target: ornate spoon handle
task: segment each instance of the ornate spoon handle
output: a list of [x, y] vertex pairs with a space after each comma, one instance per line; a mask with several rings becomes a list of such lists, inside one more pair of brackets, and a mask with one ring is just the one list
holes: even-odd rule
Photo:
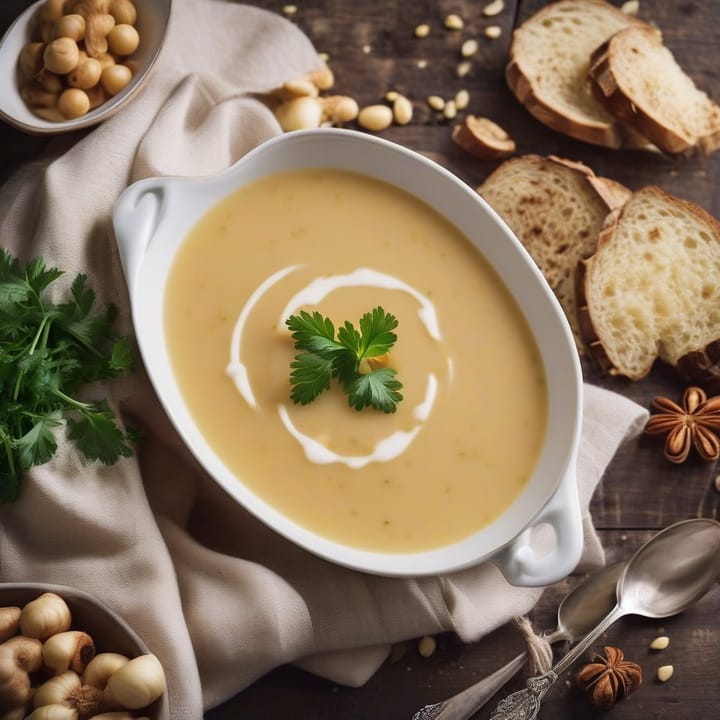
[[490, 720], [532, 720], [536, 718], [543, 698], [556, 681], [560, 674], [570, 667], [601, 634], [620, 617], [625, 613], [618, 604], [599, 624], [564, 656], [555, 665], [550, 671], [542, 675], [527, 679], [526, 688], [510, 695], [498, 704]]

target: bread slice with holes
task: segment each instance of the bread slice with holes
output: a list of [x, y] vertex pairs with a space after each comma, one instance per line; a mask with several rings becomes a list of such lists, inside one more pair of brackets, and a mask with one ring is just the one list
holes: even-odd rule
[[628, 147], [642, 147], [648, 143], [627, 130], [592, 94], [588, 71], [592, 52], [614, 34], [630, 26], [646, 26], [642, 21], [619, 10], [603, 0], [560, 0], [544, 7], [514, 31], [510, 51], [510, 61], [506, 68], [506, 80], [511, 90], [536, 118], [553, 129], [585, 142], [613, 148]]
[[589, 167], [579, 163], [551, 156], [525, 155], [506, 161], [495, 170], [478, 189], [479, 193], [505, 221], [531, 255], [556, 295], [568, 319], [579, 349], [582, 354], [582, 340], [576, 317], [575, 276], [578, 261], [595, 253], [598, 235], [609, 212], [622, 205], [631, 193], [627, 188], [609, 179], [597, 177]]
[[589, 72], [595, 94], [610, 112], [621, 121], [627, 123], [666, 153], [682, 153], [696, 147], [707, 153], [720, 149], [720, 107], [694, 84], [693, 80], [681, 69], [670, 50], [664, 45], [661, 32], [652, 26], [633, 25], [618, 32], [594, 52]]
[[679, 199], [654, 186], [648, 186], [634, 193], [624, 206], [610, 215], [600, 235], [597, 252], [580, 265], [578, 276], [578, 317], [590, 352], [607, 371], [637, 380], [646, 376], [658, 358], [679, 369], [691, 380], [696, 379], [700, 367], [692, 360], [693, 354], [702, 354], [720, 341], [720, 223], [696, 204]]

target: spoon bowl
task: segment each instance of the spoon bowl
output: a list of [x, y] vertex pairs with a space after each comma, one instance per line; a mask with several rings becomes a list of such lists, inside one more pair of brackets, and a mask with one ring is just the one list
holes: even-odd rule
[[717, 579], [720, 572], [720, 527], [716, 521], [708, 519], [696, 519], [679, 523], [660, 533], [638, 551], [628, 564], [618, 583], [618, 598], [622, 600], [622, 605], [633, 608], [632, 612], [646, 617], [661, 618], [679, 613], [704, 595]]

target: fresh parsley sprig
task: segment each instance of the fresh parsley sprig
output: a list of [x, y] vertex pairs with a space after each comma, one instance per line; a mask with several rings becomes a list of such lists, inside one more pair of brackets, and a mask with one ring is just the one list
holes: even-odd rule
[[290, 383], [292, 387], [290, 396], [294, 403], [304, 405], [311, 403], [324, 391], [330, 388], [331, 378], [337, 378], [347, 396], [350, 406], [358, 411], [369, 406], [387, 413], [393, 413], [402, 399], [400, 392], [402, 385], [395, 377], [396, 369], [388, 367], [373, 367], [367, 361], [387, 354], [397, 340], [395, 331], [398, 320], [379, 306], [361, 317], [358, 330], [347, 320], [338, 328], [337, 337], [333, 323], [316, 311], [311, 314], [305, 311], [289, 317], [285, 322], [292, 334], [296, 350], [301, 351], [291, 363]]
[[130, 436], [119, 427], [105, 400], [89, 402], [78, 399], [78, 391], [88, 383], [117, 376], [132, 366], [133, 357], [128, 341], [113, 330], [116, 311], [112, 305], [103, 311], [93, 311], [95, 294], [87, 285], [86, 275], [78, 274], [72, 283], [67, 301], [59, 304], [51, 302], [46, 296], [46, 289], [64, 273], [48, 266], [40, 258], [32, 260], [24, 267], [4, 249], [0, 249], [0, 502], [10, 502], [18, 497], [24, 472], [33, 466], [47, 463], [58, 448], [54, 430], [66, 422], [69, 438], [86, 458], [112, 465], [119, 457], [131, 455]]

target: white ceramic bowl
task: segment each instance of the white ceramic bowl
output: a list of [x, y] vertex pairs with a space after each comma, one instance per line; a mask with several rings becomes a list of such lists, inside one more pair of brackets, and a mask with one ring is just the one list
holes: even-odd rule
[[0, 118], [21, 130], [30, 134], [44, 135], [63, 133], [93, 126], [114, 115], [140, 90], [147, 78], [163, 45], [170, 16], [172, 0], [133, 0], [137, 13], [136, 27], [140, 36], [140, 45], [132, 57], [138, 68], [129, 84], [119, 93], [82, 117], [61, 122], [53, 122], [40, 118], [29, 109], [20, 95], [20, 81], [18, 71], [18, 60], [20, 52], [24, 45], [32, 40], [35, 15], [46, 0], [39, 0], [18, 16], [0, 42]]
[[[348, 567], [384, 575], [413, 576], [443, 573], [492, 559], [512, 583], [522, 585], [547, 585], [567, 575], [575, 566], [581, 553], [582, 533], [575, 474], [575, 466], [581, 419], [581, 372], [573, 339], [562, 309], [529, 255], [501, 220], [472, 189], [437, 164], [400, 146], [363, 133], [336, 129], [292, 132], [264, 143], [226, 171], [216, 176], [195, 179], [151, 178], [132, 185], [121, 196], [114, 209], [114, 228], [129, 289], [137, 338], [148, 372], [169, 416], [193, 453], [228, 494], [281, 534], [318, 555]], [[358, 172], [390, 183], [418, 197], [451, 220], [482, 252], [504, 281], [525, 314], [540, 350], [548, 381], [549, 413], [547, 437], [536, 471], [520, 496], [498, 519], [462, 542], [425, 552], [402, 554], [371, 552], [339, 544], [307, 530], [275, 510], [233, 475], [211, 448], [194, 423], [173, 376], [164, 339], [163, 298], [168, 272], [182, 239], [207, 210], [233, 190], [271, 173], [309, 167], [330, 167]], [[556, 535], [555, 549], [539, 559], [528, 544], [530, 527], [551, 524]]]
[[[63, 598], [70, 609], [72, 617], [72, 629], [84, 630], [92, 637], [96, 647], [96, 652], [116, 652], [131, 658], [149, 653], [149, 649], [137, 634], [119, 615], [88, 593], [67, 586], [41, 583], [0, 583], [0, 607], [11, 606], [21, 607], [46, 592], [52, 592]], [[144, 715], [153, 720], [169, 720], [167, 692], [160, 698], [144, 711]]]

